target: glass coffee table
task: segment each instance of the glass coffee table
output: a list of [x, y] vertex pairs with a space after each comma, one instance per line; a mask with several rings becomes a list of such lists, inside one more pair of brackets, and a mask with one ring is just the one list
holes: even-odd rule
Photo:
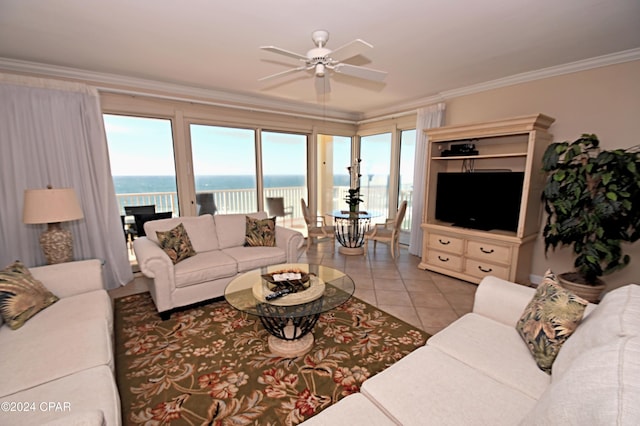
[[[271, 352], [282, 357], [292, 357], [304, 354], [313, 346], [314, 338], [311, 332], [321, 314], [337, 307], [346, 302], [353, 294], [355, 287], [353, 280], [342, 271], [320, 265], [298, 263], [273, 265], [246, 272], [236, 277], [227, 285], [224, 295], [227, 302], [236, 309], [259, 317], [263, 325], [270, 334], [268, 342]], [[282, 295], [281, 290], [293, 292]], [[286, 277], [286, 273], [299, 274]]]

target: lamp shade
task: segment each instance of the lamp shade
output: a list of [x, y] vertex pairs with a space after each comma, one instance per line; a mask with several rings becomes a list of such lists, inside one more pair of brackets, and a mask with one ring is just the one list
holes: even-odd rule
[[83, 219], [83, 213], [73, 188], [52, 188], [48, 189], [27, 189], [24, 193], [23, 222], [28, 224], [56, 223], [80, 219]]

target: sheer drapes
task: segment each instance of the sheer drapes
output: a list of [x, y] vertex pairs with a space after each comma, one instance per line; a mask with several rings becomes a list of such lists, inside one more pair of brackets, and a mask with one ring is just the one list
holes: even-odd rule
[[422, 241], [423, 233], [421, 228], [426, 172], [426, 136], [423, 130], [442, 126], [444, 122], [445, 103], [441, 103], [427, 107], [417, 109], [416, 138], [414, 173], [412, 203], [412, 214], [409, 253], [419, 256], [422, 256]]
[[129, 262], [110, 170], [107, 145], [97, 91], [84, 85], [0, 74], [0, 196], [3, 201], [0, 205], [0, 268], [15, 260], [20, 260], [28, 266], [44, 264], [45, 260], [39, 244], [39, 236], [47, 225], [26, 225], [22, 223], [23, 194], [25, 189], [44, 188], [50, 184], [54, 187], [71, 187], [75, 189], [84, 213], [84, 219], [62, 224], [71, 230], [74, 240], [74, 259], [98, 258], [105, 260], [105, 279], [109, 289], [125, 284], [133, 278]]

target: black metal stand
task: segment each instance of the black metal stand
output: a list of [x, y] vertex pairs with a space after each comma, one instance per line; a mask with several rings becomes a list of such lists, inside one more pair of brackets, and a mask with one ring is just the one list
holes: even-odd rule
[[370, 221], [371, 221], [370, 217], [358, 217], [356, 212], [353, 217], [345, 218], [339, 217], [335, 217], [335, 230], [336, 238], [343, 247], [350, 248], [361, 248], [364, 244], [364, 237], [366, 232], [369, 228]]
[[305, 304], [293, 306], [279, 306], [267, 303], [261, 303], [256, 305], [260, 319], [265, 328], [269, 333], [278, 338], [284, 340], [294, 340], [299, 339], [311, 332], [320, 316], [319, 309], [323, 302], [321, 297], [311, 302]]

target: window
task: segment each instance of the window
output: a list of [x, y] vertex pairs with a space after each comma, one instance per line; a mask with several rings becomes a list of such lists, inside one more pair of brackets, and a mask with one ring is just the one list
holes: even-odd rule
[[401, 230], [407, 232], [401, 232], [400, 237], [400, 243], [409, 244], [409, 233], [411, 226], [414, 167], [416, 140], [416, 129], [401, 131], [400, 142], [399, 188], [398, 195], [398, 207], [403, 201], [407, 200], [407, 209], [406, 214], [401, 226]]
[[197, 214], [213, 213], [245, 213], [257, 211], [257, 187], [256, 172], [255, 131], [249, 129], [220, 127], [207, 125], [191, 124], [190, 129], [194, 179], [196, 194]]
[[345, 200], [350, 184], [349, 174], [347, 168], [351, 163], [351, 150], [352, 138], [343, 136], [318, 135], [318, 142], [317, 147], [318, 153], [317, 157], [318, 161], [318, 186], [317, 190], [318, 198], [317, 202], [318, 214], [322, 215], [334, 210], [344, 210], [348, 208]]
[[155, 212], [173, 212], [174, 217], [179, 215], [171, 121], [166, 119], [150, 118], [103, 114], [108, 145], [112, 175], [121, 215], [125, 215], [124, 206], [155, 205]]
[[385, 133], [374, 135], [361, 137], [360, 156], [361, 160], [360, 169], [361, 178], [360, 183], [360, 192], [363, 202], [360, 209], [379, 213], [379, 216], [372, 221], [377, 222], [384, 222], [388, 212], [389, 206], [389, 196], [390, 190], [389, 181], [391, 169], [391, 133]]

